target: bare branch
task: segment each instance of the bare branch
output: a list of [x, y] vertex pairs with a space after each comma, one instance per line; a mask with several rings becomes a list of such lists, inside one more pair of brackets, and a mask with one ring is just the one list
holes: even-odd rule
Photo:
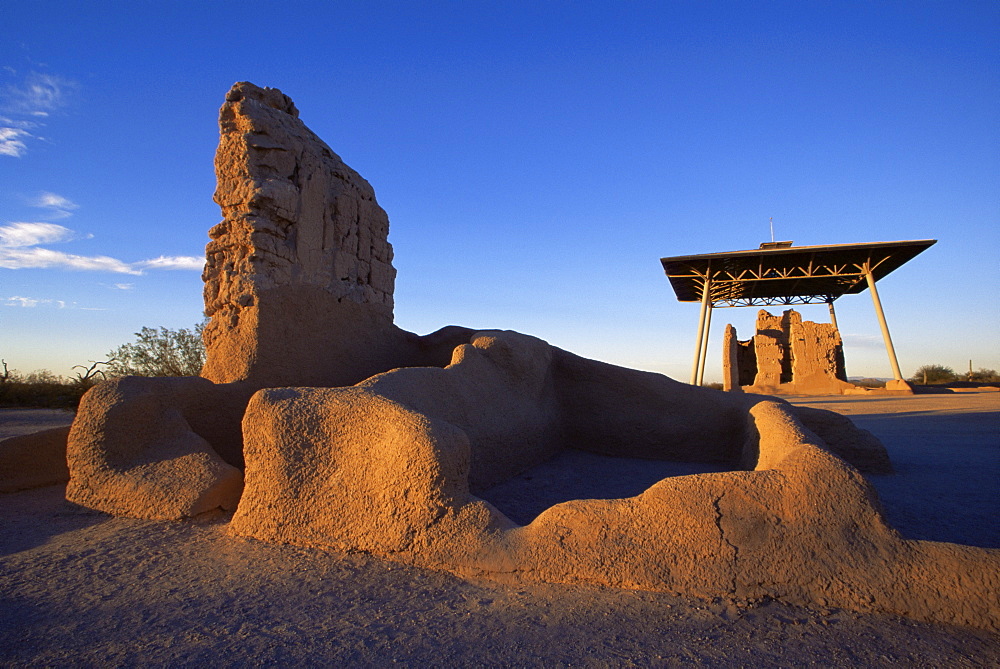
[[98, 365], [109, 365], [114, 359], [107, 361], [87, 361], [92, 363], [89, 368], [83, 365], [75, 365], [71, 369], [83, 369], [84, 373], [77, 372], [75, 382], [84, 385], [92, 385], [97, 375], [99, 375], [106, 380], [107, 376], [103, 370], [97, 369]]

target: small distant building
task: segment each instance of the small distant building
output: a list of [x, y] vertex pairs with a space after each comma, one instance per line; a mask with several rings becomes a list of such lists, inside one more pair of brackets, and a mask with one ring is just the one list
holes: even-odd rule
[[690, 383], [702, 385], [713, 308], [827, 303], [832, 321], [827, 325], [805, 321], [792, 309], [777, 317], [764, 310], [759, 311], [756, 332], [750, 340], [739, 342], [734, 328], [727, 324], [723, 360], [725, 389], [736, 391], [742, 388], [765, 393], [825, 394], [847, 392], [855, 387], [846, 380], [842, 342], [837, 326], [834, 301], [844, 295], [870, 291], [895, 379], [886, 384], [887, 390], [908, 391], [912, 390], [902, 377], [875, 283], [932, 245], [936, 240], [907, 241], [796, 247], [789, 241], [764, 243], [754, 250], [661, 258], [662, 265], [679, 301], [702, 303]]

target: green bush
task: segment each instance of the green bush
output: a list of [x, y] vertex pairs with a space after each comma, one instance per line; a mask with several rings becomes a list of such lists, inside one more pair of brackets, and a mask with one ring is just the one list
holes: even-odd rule
[[[126, 376], [198, 376], [205, 361], [205, 349], [201, 336], [205, 323], [200, 323], [192, 329], [143, 328], [136, 334], [136, 340], [118, 347], [110, 353], [108, 361], [97, 362], [91, 361], [89, 366], [80, 365], [74, 366], [75, 378], [61, 377], [48, 370], [37, 370], [25, 376], [8, 368], [6, 361], [0, 361], [0, 406], [13, 406], [75, 409], [84, 393], [104, 378]], [[106, 373], [100, 366], [106, 366]]]
[[924, 385], [928, 385], [950, 383], [959, 379], [952, 368], [946, 366], [934, 364], [921, 366], [909, 380], [912, 383]]
[[[84, 392], [89, 388], [65, 379], [35, 381], [25, 380], [8, 380], [0, 384], [0, 406], [9, 406], [76, 409]], [[45, 370], [50, 377], [55, 376]]]
[[157, 329], [144, 327], [136, 334], [136, 341], [120, 346], [109, 353], [109, 376], [198, 376], [205, 361], [205, 348], [201, 336], [205, 323], [200, 323], [192, 330], [184, 329], [172, 330], [162, 327]]

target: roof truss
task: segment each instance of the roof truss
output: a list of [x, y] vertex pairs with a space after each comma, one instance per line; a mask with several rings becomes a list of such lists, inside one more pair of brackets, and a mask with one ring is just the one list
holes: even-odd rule
[[705, 284], [709, 284], [709, 298], [713, 307], [733, 307], [830, 303], [845, 294], [862, 292], [867, 286], [866, 278], [869, 271], [877, 281], [934, 243], [934, 239], [919, 241], [781, 248], [675, 257], [660, 259], [680, 301], [701, 301]]

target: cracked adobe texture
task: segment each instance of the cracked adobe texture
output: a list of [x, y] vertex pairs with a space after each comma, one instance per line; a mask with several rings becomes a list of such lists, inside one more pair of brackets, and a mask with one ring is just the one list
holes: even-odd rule
[[[766, 397], [693, 388], [664, 377], [585, 360], [522, 334], [493, 331], [476, 333], [444, 369], [402, 369], [382, 374], [350, 388], [286, 388], [260, 391], [251, 401], [243, 424], [246, 441], [246, 489], [230, 527], [234, 533], [263, 540], [371, 552], [413, 564], [499, 578], [519, 577], [751, 600], [770, 597], [793, 603], [896, 613], [927, 620], [997, 628], [1000, 551], [901, 539], [883, 520], [875, 492], [856, 469], [831, 453], [825, 441], [807, 427], [810, 422], [828, 433], [858, 432], [849, 422], [831, 424], [818, 414]], [[552, 436], [562, 434], [562, 445], [630, 456], [744, 461], [749, 470], [666, 478], [634, 498], [610, 500], [576, 500], [554, 505], [522, 528], [473, 493], [520, 467], [545, 460], [560, 445]], [[572, 379], [599, 379], [599, 389]]]

